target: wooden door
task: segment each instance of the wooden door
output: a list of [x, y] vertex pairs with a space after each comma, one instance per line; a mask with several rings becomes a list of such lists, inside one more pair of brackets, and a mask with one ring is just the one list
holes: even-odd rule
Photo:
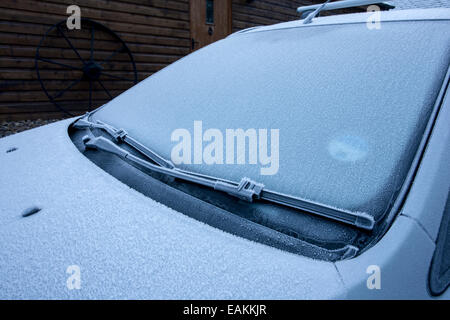
[[231, 33], [231, 0], [190, 0], [190, 22], [191, 44], [191, 50], [193, 51], [225, 37]]

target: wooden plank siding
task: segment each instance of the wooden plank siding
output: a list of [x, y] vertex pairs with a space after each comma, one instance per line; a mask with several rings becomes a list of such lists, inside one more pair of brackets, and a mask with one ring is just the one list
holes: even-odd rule
[[[296, 9], [301, 6], [323, 3], [325, 0], [258, 0], [250, 1], [244, 0], [233, 0], [232, 3], [233, 27], [233, 32], [261, 25], [269, 25], [281, 22], [290, 21], [299, 19], [299, 15], [296, 13]], [[324, 16], [339, 13], [352, 13], [365, 11], [365, 6], [362, 7], [332, 11], [320, 14]]]
[[[138, 73], [138, 81], [142, 80], [164, 67], [184, 56], [190, 52], [189, 7], [189, 0], [125, 0], [46, 0], [42, 1], [22, 0], [1, 0], [0, 6], [0, 120], [14, 120], [44, 118], [56, 118], [64, 116], [49, 100], [43, 91], [37, 77], [34, 60], [37, 46], [45, 32], [54, 24], [68, 17], [66, 10], [69, 5], [76, 4], [81, 8], [81, 16], [102, 23], [119, 35], [132, 52]], [[75, 65], [79, 62], [75, 52], [61, 42], [54, 42], [52, 47], [41, 48], [42, 55], [60, 63]], [[64, 100], [59, 103], [75, 114], [85, 112], [86, 106], [80, 103], [81, 96], [85, 97], [89, 87], [87, 82], [80, 82], [73, 91], [69, 91], [64, 94]], [[46, 89], [56, 92], [62, 88], [61, 81], [71, 76], [71, 73], [62, 73], [49, 70], [43, 70], [41, 76], [46, 79]], [[116, 96], [130, 87], [133, 83], [103, 79], [112, 96]], [[95, 57], [106, 59], [109, 54], [106, 50], [113, 50], [116, 44], [110, 39], [95, 39], [104, 52], [97, 52]], [[83, 58], [89, 56], [89, 39], [76, 39], [74, 43]], [[109, 100], [108, 95], [97, 87], [93, 104], [98, 106]], [[114, 74], [126, 77], [130, 71], [126, 71], [127, 64], [123, 61], [123, 74], [119, 71]], [[121, 70], [120, 62], [115, 65]]]
[[[45, 32], [54, 24], [68, 17], [66, 10], [69, 5], [76, 4], [81, 8], [81, 16], [103, 24], [118, 34], [132, 52], [138, 73], [138, 81], [142, 80], [189, 53], [191, 48], [189, 0], [0, 0], [0, 121], [43, 118], [58, 118], [64, 116], [49, 100], [43, 91], [37, 77], [34, 60], [37, 46]], [[295, 9], [299, 6], [322, 2], [320, 1], [290, 0], [215, 0], [219, 1], [232, 1], [232, 32], [246, 28], [298, 19]], [[80, 63], [74, 51], [49, 36], [49, 45], [41, 48], [41, 54], [55, 61], [68, 65], [75, 65]], [[87, 107], [81, 104], [81, 98], [89, 89], [88, 82], [81, 82], [71, 91], [65, 93], [61, 105], [76, 114], [85, 112]], [[52, 69], [41, 71], [41, 76], [46, 79], [46, 88], [52, 92], [57, 92], [63, 88], [61, 83], [77, 75], [77, 71], [66, 72], [62, 73]], [[111, 39], [98, 35], [97, 42], [100, 49], [96, 54], [97, 59], [106, 59], [109, 54], [107, 50], [114, 50], [115, 42]], [[131, 86], [130, 82], [104, 79], [112, 96], [116, 96]], [[73, 41], [82, 57], [89, 58], [90, 50], [88, 37], [81, 35]], [[114, 74], [123, 77], [129, 77], [126, 58], [117, 57]], [[109, 100], [107, 95], [101, 88], [95, 87], [94, 105], [98, 106]]]

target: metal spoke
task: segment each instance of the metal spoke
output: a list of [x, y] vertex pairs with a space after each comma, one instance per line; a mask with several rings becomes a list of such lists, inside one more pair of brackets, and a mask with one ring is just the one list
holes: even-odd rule
[[[65, 19], [50, 27], [40, 41], [34, 57], [34, 64], [37, 74], [37, 78], [49, 100], [59, 109], [69, 114], [59, 103], [67, 98], [66, 93], [77, 95], [83, 92], [78, 90], [84, 90], [84, 98], [85, 108], [94, 109], [99, 101], [96, 95], [97, 89], [107, 102], [114, 98], [116, 85], [110, 85], [119, 82], [129, 82], [133, 84], [137, 82], [137, 69], [132, 54], [126, 44], [119, 36], [107, 27], [89, 19], [81, 18], [85, 33], [86, 47], [80, 47], [79, 32], [71, 31], [65, 26]], [[47, 47], [45, 40], [55, 38], [62, 42], [62, 49], [67, 48], [68, 52], [74, 54], [75, 60], [65, 59], [67, 57], [40, 57], [39, 50], [43, 47]], [[60, 86], [55, 86], [51, 91], [47, 90], [46, 85], [40, 75], [40, 70], [45, 68], [70, 73], [76, 75], [60, 82]], [[100, 56], [95, 52], [98, 41], [102, 39], [104, 33], [117, 42], [111, 50], [105, 51]], [[116, 61], [131, 63], [132, 67], [131, 73], [125, 71], [115, 65]], [[86, 83], [81, 88], [79, 83]], [[88, 89], [89, 98], [85, 97]], [[77, 76], [81, 79], [74, 80]]]
[[109, 56], [106, 59], [99, 63], [99, 65], [101, 65], [107, 62], [113, 57], [117, 54], [121, 52], [124, 48], [123, 44], [120, 48], [115, 51]]
[[103, 84], [100, 79], [97, 79], [97, 80], [103, 89], [107, 94], [110, 98], [111, 99], [113, 98], [111, 94], [110, 93]]
[[79, 79], [75, 80], [74, 80], [69, 86], [62, 90], [58, 92], [55, 96], [51, 98], [53, 100], [63, 95], [66, 91], [70, 89], [82, 80], [82, 78]]
[[38, 56], [37, 59], [38, 59], [45, 62], [62, 66], [63, 67], [68, 68], [74, 70], [82, 70], [82, 68], [72, 66], [55, 61]]
[[129, 79], [118, 76], [113, 75], [108, 73], [106, 73], [102, 71], [102, 75], [106, 75], [105, 76], [120, 80], [126, 81], [130, 81], [134, 82], [134, 80]]
[[82, 58], [79, 53], [68, 38], [66, 36], [62, 30], [58, 24], [57, 29], [61, 34], [72, 49], [76, 54], [80, 60], [81, 60], [83, 64], [86, 64], [84, 60]]

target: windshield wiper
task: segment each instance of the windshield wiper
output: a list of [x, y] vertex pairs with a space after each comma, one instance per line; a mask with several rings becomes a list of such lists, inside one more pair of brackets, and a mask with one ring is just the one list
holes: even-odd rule
[[[95, 128], [103, 130], [112, 136], [115, 142], [112, 141], [102, 136], [96, 137], [83, 136], [83, 142], [86, 148], [90, 149], [101, 150], [118, 156], [152, 171], [227, 193], [233, 196], [246, 201], [251, 202], [255, 200], [263, 200], [304, 211], [355, 226], [367, 230], [372, 230], [375, 224], [374, 217], [364, 212], [353, 212], [336, 208], [311, 201], [269, 190], [261, 183], [256, 182], [248, 178], [242, 178], [240, 182], [232, 181], [188, 171], [177, 168], [168, 160], [159, 155], [154, 151], [146, 147], [130, 136], [122, 129], [118, 129], [99, 121], [94, 123], [82, 118], [74, 123], [73, 127], [78, 128]], [[124, 142], [147, 157], [152, 160], [155, 164], [134, 155], [122, 148], [116, 142]]]
[[124, 142], [150, 159], [161, 166], [168, 168], [175, 168], [174, 164], [170, 161], [164, 158], [152, 150], [143, 145], [129, 135], [125, 130], [121, 129], [117, 129], [110, 125], [104, 123], [98, 120], [95, 122], [91, 122], [85, 119], [89, 114], [88, 114], [73, 124], [73, 127], [81, 129], [82, 128], [94, 128], [103, 130], [109, 134], [116, 142]]

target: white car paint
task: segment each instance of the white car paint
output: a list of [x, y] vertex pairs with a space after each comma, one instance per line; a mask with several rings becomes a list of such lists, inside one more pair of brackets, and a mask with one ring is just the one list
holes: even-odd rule
[[[148, 198], [117, 180], [99, 168], [78, 151], [69, 138], [67, 128], [73, 118], [0, 139], [0, 244], [0, 299], [87, 298], [168, 299], [263, 299], [335, 298], [345, 296], [345, 289], [333, 263], [312, 260], [228, 234], [172, 210]], [[69, 290], [65, 284], [69, 275], [65, 270], [72, 265], [79, 265], [81, 272], [81, 289]], [[43, 210], [26, 218], [21, 216], [23, 210], [32, 206], [40, 206]], [[5, 153], [12, 147], [18, 148], [13, 152]]]
[[[314, 260], [243, 239], [226, 233], [190, 218], [158, 203], [123, 184], [99, 168], [79, 152], [69, 139], [67, 129], [73, 118], [0, 139], [0, 299], [11, 299], [147, 298], [164, 299], [311, 299], [362, 298], [430, 298], [427, 289], [427, 278], [436, 237], [449, 185], [450, 106], [448, 93], [408, 198], [401, 212], [385, 236], [373, 247], [354, 259], [333, 263]], [[381, 289], [367, 289], [367, 268], [371, 265], [378, 265], [381, 271]], [[81, 288], [70, 290], [65, 283], [70, 275], [65, 272], [72, 265], [80, 266]], [[407, 17], [422, 15], [426, 18], [448, 18], [450, 11], [416, 10], [403, 15]], [[338, 23], [364, 19], [363, 14], [330, 18], [319, 18], [316, 23]], [[41, 211], [28, 217], [22, 217], [22, 211], [33, 206], [41, 207]], [[395, 20], [402, 16], [399, 10], [388, 16]], [[285, 27], [295, 27], [299, 22], [286, 23]], [[449, 290], [440, 298], [448, 298]], [[18, 148], [12, 152], [6, 152], [12, 148]]]

